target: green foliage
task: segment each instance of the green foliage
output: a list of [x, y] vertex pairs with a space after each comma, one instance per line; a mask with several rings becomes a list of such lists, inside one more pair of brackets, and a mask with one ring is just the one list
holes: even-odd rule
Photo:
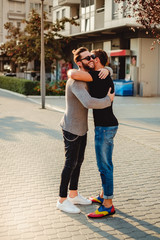
[[[26, 95], [40, 95], [40, 83], [37, 81], [33, 81], [24, 79], [20, 79], [15, 77], [12, 77], [0, 76], [0, 88], [6, 89], [11, 91]], [[65, 80], [61, 80], [61, 81], [51, 84], [46, 84], [46, 95], [49, 96], [64, 96], [65, 94], [65, 88], [66, 82]]]
[[[11, 22], [6, 23], [4, 26], [8, 33], [7, 37], [8, 41], [0, 47], [1, 50], [8, 56], [10, 56], [12, 61], [16, 63], [22, 64], [26, 64], [34, 60], [40, 60], [41, 44], [41, 18], [39, 14], [33, 9], [32, 12], [29, 16], [29, 20], [25, 20], [21, 21], [25, 24], [24, 30], [22, 31], [18, 28], [14, 26]], [[47, 21], [47, 17], [44, 12], [44, 34], [45, 54], [45, 58], [46, 66], [51, 65], [55, 59], [65, 58], [64, 57], [63, 49], [70, 39], [69, 37], [66, 37], [59, 33], [63, 29], [65, 28], [65, 23], [68, 22], [71, 24], [78, 25], [77, 22], [72, 19], [64, 18], [61, 20], [57, 20], [55, 24]]]
[[27, 80], [25, 79], [21, 79], [14, 77], [12, 77], [0, 76], [0, 88], [6, 89], [15, 92], [26, 95], [33, 95], [34, 93], [34, 87], [37, 86], [38, 82], [34, 81]]
[[[49, 96], [64, 96], [65, 94], [65, 92], [66, 80], [63, 80], [59, 81], [55, 83], [46, 84], [46, 95]], [[36, 95], [40, 95], [40, 90], [41, 92], [40, 85], [39, 83], [33, 90], [34, 90], [34, 94]]]

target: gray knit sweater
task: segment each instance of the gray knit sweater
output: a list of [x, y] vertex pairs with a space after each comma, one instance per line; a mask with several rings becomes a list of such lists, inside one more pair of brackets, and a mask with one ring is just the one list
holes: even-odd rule
[[99, 99], [91, 97], [87, 91], [88, 87], [87, 88], [87, 83], [70, 79], [67, 81], [66, 88], [66, 97], [65, 95], [66, 101], [66, 110], [64, 115], [59, 125], [63, 128], [62, 129], [76, 135], [82, 136], [85, 135], [88, 130], [88, 108], [96, 109], [100, 109], [105, 108], [112, 105], [109, 97], [107, 96], [104, 98]]

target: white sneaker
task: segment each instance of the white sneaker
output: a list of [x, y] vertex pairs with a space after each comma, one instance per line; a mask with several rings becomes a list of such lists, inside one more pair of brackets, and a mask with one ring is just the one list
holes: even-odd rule
[[77, 196], [73, 198], [71, 198], [68, 196], [69, 201], [70, 201], [74, 204], [88, 205], [92, 204], [92, 201], [88, 199], [86, 199], [86, 198], [82, 196], [78, 193], [78, 196]]
[[57, 208], [61, 210], [62, 211], [69, 213], [80, 213], [81, 212], [80, 209], [75, 206], [74, 205], [74, 204], [67, 199], [64, 201], [62, 202], [64, 203], [59, 203], [61, 202], [57, 201]]

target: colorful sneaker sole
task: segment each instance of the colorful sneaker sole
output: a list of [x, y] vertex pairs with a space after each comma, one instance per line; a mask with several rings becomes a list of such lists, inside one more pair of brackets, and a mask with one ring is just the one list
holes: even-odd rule
[[108, 209], [106, 208], [102, 205], [102, 206], [98, 208], [95, 212], [89, 213], [87, 216], [90, 218], [100, 218], [111, 215], [115, 214], [115, 209], [113, 205], [112, 207]]
[[115, 214], [115, 211], [111, 213], [103, 213], [105, 212], [100, 213], [96, 213], [94, 212], [87, 215], [89, 218], [100, 218], [109, 216]]
[[103, 198], [98, 198], [100, 197], [94, 198], [96, 197], [90, 197], [89, 200], [90, 200], [94, 203], [97, 203], [102, 204], [103, 202]]

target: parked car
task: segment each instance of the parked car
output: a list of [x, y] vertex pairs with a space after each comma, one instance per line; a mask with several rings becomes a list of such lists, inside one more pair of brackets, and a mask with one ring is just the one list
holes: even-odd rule
[[16, 73], [8, 72], [10, 73], [4, 73], [4, 76], [16, 77]]

